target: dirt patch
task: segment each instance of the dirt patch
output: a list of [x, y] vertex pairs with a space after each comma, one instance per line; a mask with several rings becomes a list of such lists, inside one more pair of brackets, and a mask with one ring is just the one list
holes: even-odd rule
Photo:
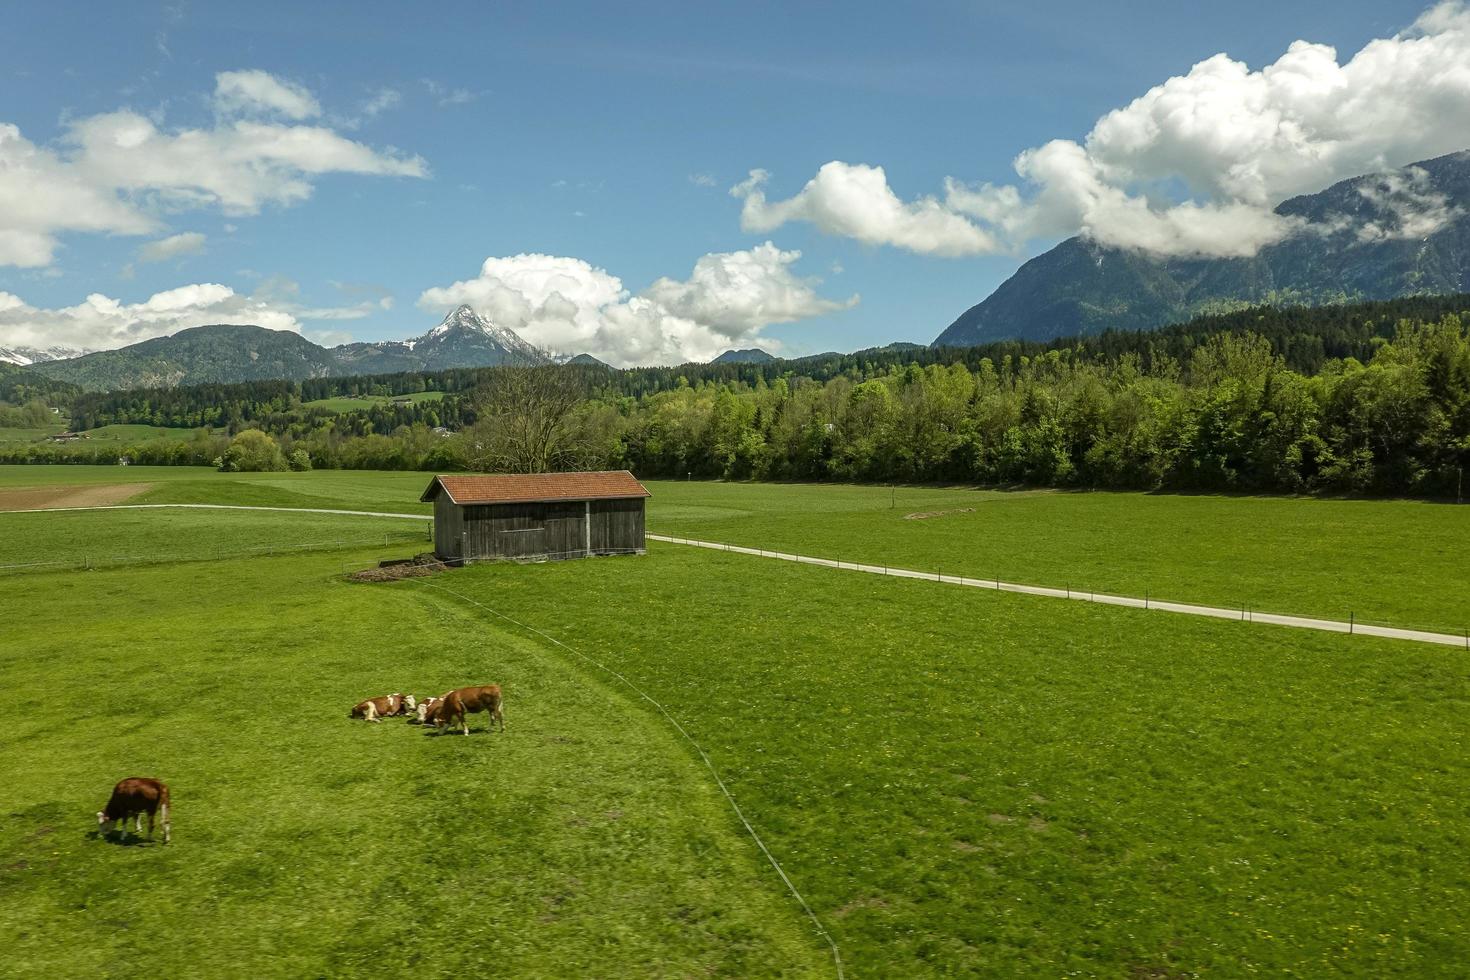
[[989, 813], [987, 819], [991, 824], [1000, 825], [1013, 823], [1015, 818], [1005, 814], [997, 813]]
[[122, 503], [152, 488], [152, 484], [137, 483], [131, 484], [44, 487], [0, 489], [0, 511], [32, 510], [59, 507], [97, 507]]
[[976, 853], [982, 851], [981, 847], [970, 842], [961, 840], [955, 840], [951, 843], [954, 849], [962, 853]]
[[410, 559], [395, 560], [383, 562], [379, 567], [359, 571], [348, 576], [350, 581], [371, 583], [376, 582], [389, 582], [403, 579], [425, 577], [442, 572], [447, 566], [431, 553], [425, 553]]
[[968, 507], [955, 509], [926, 512], [917, 512], [904, 515], [904, 520], [920, 520], [936, 518], [957, 514], [972, 513], [975, 509]]

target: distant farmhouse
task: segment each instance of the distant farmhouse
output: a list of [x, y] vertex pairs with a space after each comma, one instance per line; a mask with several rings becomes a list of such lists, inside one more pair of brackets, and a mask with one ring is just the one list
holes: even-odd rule
[[434, 503], [434, 549], [441, 559], [462, 561], [493, 559], [544, 560], [645, 553], [645, 501], [651, 494], [629, 471], [518, 475], [440, 475], [433, 478], [420, 500]]

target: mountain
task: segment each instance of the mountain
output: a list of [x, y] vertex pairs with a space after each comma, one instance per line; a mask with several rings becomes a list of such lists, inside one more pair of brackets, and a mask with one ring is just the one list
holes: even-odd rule
[[1001, 339], [1044, 340], [1064, 336], [1094, 334], [1110, 328], [1126, 330], [1152, 329], [1205, 313], [1223, 312], [1253, 304], [1312, 304], [1470, 291], [1470, 151], [1462, 151], [1397, 170], [1344, 180], [1319, 193], [1293, 198], [1276, 207], [1277, 213], [1302, 220], [1302, 231], [1245, 259], [1163, 259], [1074, 237], [1028, 262], [984, 300], [961, 315], [935, 341], [934, 346], [970, 346]]
[[612, 370], [612, 366], [588, 353], [580, 353], [561, 362], [568, 365], [596, 367]]
[[510, 363], [549, 363], [549, 356], [507, 329], [491, 324], [462, 305], [426, 334], [412, 340], [349, 344], [326, 349], [295, 333], [245, 325], [214, 325], [197, 327], [114, 350], [96, 352], [73, 358], [34, 363], [31, 370], [96, 391], [271, 379], [298, 380], [321, 377], [440, 370], [448, 368], [495, 366]]
[[0, 347], [0, 362], [23, 366], [57, 360], [79, 357], [90, 351], [63, 346], [54, 346], [43, 349], [20, 347]]
[[738, 363], [747, 363], [760, 364], [774, 362], [777, 358], [765, 351], [757, 348], [740, 350], [727, 350], [709, 362], [715, 364]]

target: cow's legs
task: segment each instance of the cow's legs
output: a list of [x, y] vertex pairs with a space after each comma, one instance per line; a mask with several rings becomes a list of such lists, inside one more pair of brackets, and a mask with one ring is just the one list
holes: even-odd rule
[[151, 841], [154, 837], [155, 821], [155, 815], [151, 810], [148, 814], [148, 836]]
[[169, 807], [166, 803], [161, 806], [161, 818], [165, 845], [170, 842], [171, 824], [169, 817]]

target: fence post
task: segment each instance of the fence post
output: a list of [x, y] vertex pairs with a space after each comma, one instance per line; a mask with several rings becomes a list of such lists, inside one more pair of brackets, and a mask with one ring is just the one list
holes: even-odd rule
[[1149, 591], [1146, 587], [1145, 594], [1145, 608], [1147, 611], [1150, 607], [1150, 602]]
[[1355, 631], [1355, 613], [1350, 610], [1350, 629], [1349, 631], [1352, 635]]

